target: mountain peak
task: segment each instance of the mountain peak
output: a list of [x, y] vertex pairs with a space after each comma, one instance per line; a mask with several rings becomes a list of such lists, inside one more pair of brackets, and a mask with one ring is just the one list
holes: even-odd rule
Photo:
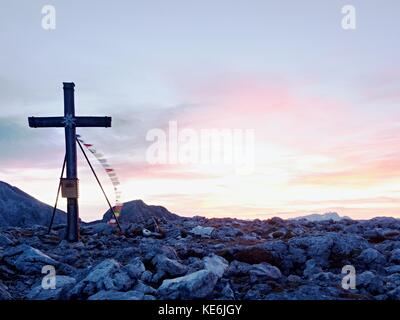
[[[21, 227], [35, 225], [49, 225], [53, 208], [50, 206], [36, 199], [18, 188], [0, 180], [0, 227]], [[66, 215], [62, 210], [57, 210], [54, 222], [56, 223], [65, 223], [66, 219]]]
[[329, 212], [322, 214], [316, 214], [318, 213], [297, 217], [290, 220], [299, 220], [304, 219], [306, 220], [315, 222], [316, 221], [323, 221], [328, 220], [339, 221], [343, 219], [350, 219], [349, 217], [345, 216], [341, 217], [338, 213], [334, 212]]
[[[169, 211], [163, 206], [152, 205], [148, 205], [142, 200], [138, 199], [130, 201], [124, 203], [122, 209], [119, 219], [120, 222], [133, 223], [137, 223], [146, 222], [150, 219], [155, 218], [163, 220], [174, 220], [179, 218], [179, 216]], [[104, 215], [102, 221], [108, 221], [113, 218], [112, 214], [109, 209]]]

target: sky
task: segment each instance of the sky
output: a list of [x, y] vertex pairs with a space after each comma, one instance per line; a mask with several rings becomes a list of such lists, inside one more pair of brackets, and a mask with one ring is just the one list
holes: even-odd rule
[[[62, 82], [74, 82], [77, 115], [107, 115], [113, 118], [113, 128], [78, 128], [78, 132], [101, 152], [113, 166], [120, 180], [123, 201], [142, 199], [149, 204], [163, 205], [173, 212], [187, 216], [254, 218], [266, 219], [276, 215], [285, 218], [307, 214], [334, 211], [360, 220], [382, 215], [400, 217], [400, 71], [399, 60], [400, 2], [396, 0], [303, 1], [223, 0], [114, 1], [2, 0], [0, 6], [0, 180], [10, 183], [46, 203], [53, 204], [64, 154], [64, 131], [59, 128], [32, 129], [28, 127], [27, 116], [61, 116], [63, 112]], [[145, 138], [155, 129], [161, 129], [168, 137], [170, 123], [176, 123], [179, 129], [200, 135], [203, 129], [250, 131], [254, 133], [254, 143], [245, 142], [254, 152], [252, 171], [239, 173], [234, 163], [151, 163], [146, 156], [153, 142]], [[101, 218], [108, 206], [81, 155], [79, 163], [81, 219], [88, 221]], [[42, 7], [51, 4], [56, 10], [55, 29], [47, 30], [42, 27]], [[343, 5], [352, 5], [356, 11], [356, 29], [342, 29]], [[101, 166], [91, 157], [96, 170], [110, 197], [114, 202], [113, 188]], [[65, 210], [65, 199], [59, 206]], [[241, 143], [233, 142], [233, 149]]]

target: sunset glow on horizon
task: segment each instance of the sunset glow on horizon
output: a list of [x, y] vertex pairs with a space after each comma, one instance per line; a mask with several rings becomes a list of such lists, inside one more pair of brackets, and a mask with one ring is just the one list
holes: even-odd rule
[[[116, 12], [100, 3], [91, 28], [83, 28], [90, 5], [72, 1], [72, 5], [58, 4], [59, 23], [52, 35], [30, 26], [36, 18], [26, 10], [18, 14], [28, 22], [22, 27], [4, 13], [0, 13], [0, 24], [7, 24], [14, 34], [24, 34], [24, 39], [12, 39], [1, 57], [0, 88], [0, 142], [3, 151], [0, 156], [0, 180], [12, 184], [49, 205], [54, 203], [64, 152], [64, 133], [62, 129], [29, 129], [27, 116], [62, 115], [62, 82], [72, 80], [76, 83], [76, 110], [78, 115], [108, 115], [113, 117], [112, 128], [84, 128], [76, 130], [102, 152], [114, 167], [120, 180], [123, 201], [141, 199], [148, 204], [161, 205], [182, 216], [231, 217], [245, 219], [266, 219], [276, 216], [285, 218], [332, 211], [357, 219], [366, 219], [378, 216], [400, 217], [400, 68], [394, 67], [400, 53], [400, 46], [397, 40], [400, 21], [391, 13], [400, 9], [398, 2], [394, 1], [379, 12], [387, 18], [380, 26], [369, 1], [357, 1], [360, 25], [353, 31], [343, 31], [340, 25], [340, 1], [333, 1], [321, 8], [315, 0], [301, 7], [288, 1], [272, 1], [269, 6], [262, 1], [254, 1], [254, 6], [244, 6], [245, 1], [239, 1], [226, 12], [226, 0], [218, 4], [208, 1], [191, 7], [182, 1], [171, 1], [169, 15], [153, 11], [145, 4], [127, 4]], [[146, 151], [151, 144], [145, 137], [149, 130], [157, 128], [167, 131], [170, 121], [175, 121], [180, 129], [190, 129], [197, 133], [205, 129], [252, 129], [255, 134], [254, 171], [239, 175], [234, 165], [193, 163], [151, 164], [146, 161]], [[79, 164], [81, 218], [86, 221], [100, 219], [108, 207], [81, 154]], [[94, 165], [112, 201], [112, 186], [99, 165]], [[17, 67], [6, 62], [17, 54], [22, 63]], [[112, 18], [112, 23], [102, 25], [104, 16]], [[70, 56], [61, 58], [60, 53], [69, 51]], [[319, 14], [309, 11], [317, 6]], [[74, 14], [74, 26], [68, 22]], [[6, 42], [4, 34], [0, 33], [0, 40]], [[59, 208], [66, 209], [63, 199]], [[282, 12], [280, 21], [275, 12]], [[192, 29], [185, 28], [190, 20]]]

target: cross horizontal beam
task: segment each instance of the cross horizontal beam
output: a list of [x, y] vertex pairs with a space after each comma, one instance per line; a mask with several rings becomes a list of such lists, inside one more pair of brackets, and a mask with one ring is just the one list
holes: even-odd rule
[[[102, 117], [82, 116], [73, 117], [73, 127], [111, 127], [111, 117], [106, 117], [108, 116]], [[66, 125], [64, 117], [29, 117], [28, 119], [29, 123], [29, 127], [37, 128], [46, 127], [65, 127]]]

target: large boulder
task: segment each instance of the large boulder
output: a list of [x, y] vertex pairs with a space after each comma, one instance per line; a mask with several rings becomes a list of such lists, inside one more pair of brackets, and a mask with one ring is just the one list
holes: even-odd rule
[[234, 260], [234, 261], [231, 262], [227, 270], [227, 274], [229, 277], [236, 276], [241, 276], [248, 275], [252, 265], [251, 265], [247, 263]]
[[250, 278], [251, 283], [260, 282], [260, 281], [264, 282], [268, 280], [278, 280], [283, 276], [278, 268], [267, 263], [260, 263], [262, 264], [253, 265], [249, 272]]
[[27, 274], [36, 274], [41, 273], [43, 266], [50, 265], [55, 267], [60, 266], [60, 263], [37, 249], [25, 244], [23, 244], [16, 247], [11, 247], [4, 252], [2, 256], [5, 262], [13, 267], [22, 273]]
[[152, 261], [154, 266], [156, 267], [157, 273], [164, 275], [175, 277], [177, 276], [181, 276], [187, 273], [188, 269], [187, 267], [176, 260], [172, 259], [169, 258], [163, 255], [156, 255], [158, 256], [154, 257]]
[[366, 267], [367, 268], [372, 268], [374, 269], [379, 268], [383, 268], [386, 262], [386, 257], [377, 250], [373, 248], [368, 248], [364, 250], [363, 250], [357, 258], [357, 259], [361, 265]]
[[203, 299], [209, 297], [213, 292], [215, 286], [218, 280], [218, 278], [215, 273], [208, 270], [201, 270], [185, 276], [173, 279], [168, 279], [163, 281], [162, 285], [158, 288], [158, 293], [161, 298], [168, 299], [181, 299], [185, 300], [196, 299]]
[[118, 262], [112, 259], [106, 259], [91, 269], [87, 276], [82, 280], [70, 291], [71, 298], [84, 299], [102, 290], [111, 291], [109, 290], [120, 291], [128, 291], [134, 284], [134, 279], [130, 278], [127, 272], [123, 270]]
[[285, 269], [287, 264], [291, 264], [291, 260], [288, 251], [288, 247], [286, 243], [281, 240], [272, 240], [260, 244], [249, 246], [238, 246], [230, 249], [230, 257], [234, 260], [251, 264], [258, 264], [264, 262], [266, 262], [279, 267]]
[[356, 285], [357, 289], [364, 289], [369, 293], [373, 295], [375, 295], [380, 294], [384, 292], [384, 282], [382, 277], [378, 275], [371, 271], [366, 271], [356, 276]]
[[145, 266], [140, 258], [141, 257], [136, 257], [132, 259], [131, 260], [124, 268], [127, 272], [129, 276], [133, 279], [140, 279], [146, 270]]
[[331, 265], [343, 266], [343, 260], [356, 257], [365, 249], [369, 247], [368, 242], [363, 238], [357, 235], [341, 234], [334, 232], [327, 232], [329, 233], [315, 235], [305, 236], [293, 238], [289, 240], [289, 245], [304, 250], [308, 259], [313, 259], [323, 267]]
[[68, 276], [56, 276], [55, 288], [44, 289], [42, 285], [37, 285], [27, 294], [26, 298], [32, 300], [61, 300], [66, 298], [67, 293], [76, 283], [76, 279]]
[[220, 279], [228, 268], [229, 264], [225, 259], [219, 256], [215, 255], [210, 255], [212, 256], [208, 256], [203, 259], [204, 263], [205, 269], [210, 271], [214, 273]]
[[206, 238], [208, 238], [212, 236], [215, 230], [215, 228], [214, 227], [210, 227], [196, 226], [190, 230], [190, 233], [194, 235]]

